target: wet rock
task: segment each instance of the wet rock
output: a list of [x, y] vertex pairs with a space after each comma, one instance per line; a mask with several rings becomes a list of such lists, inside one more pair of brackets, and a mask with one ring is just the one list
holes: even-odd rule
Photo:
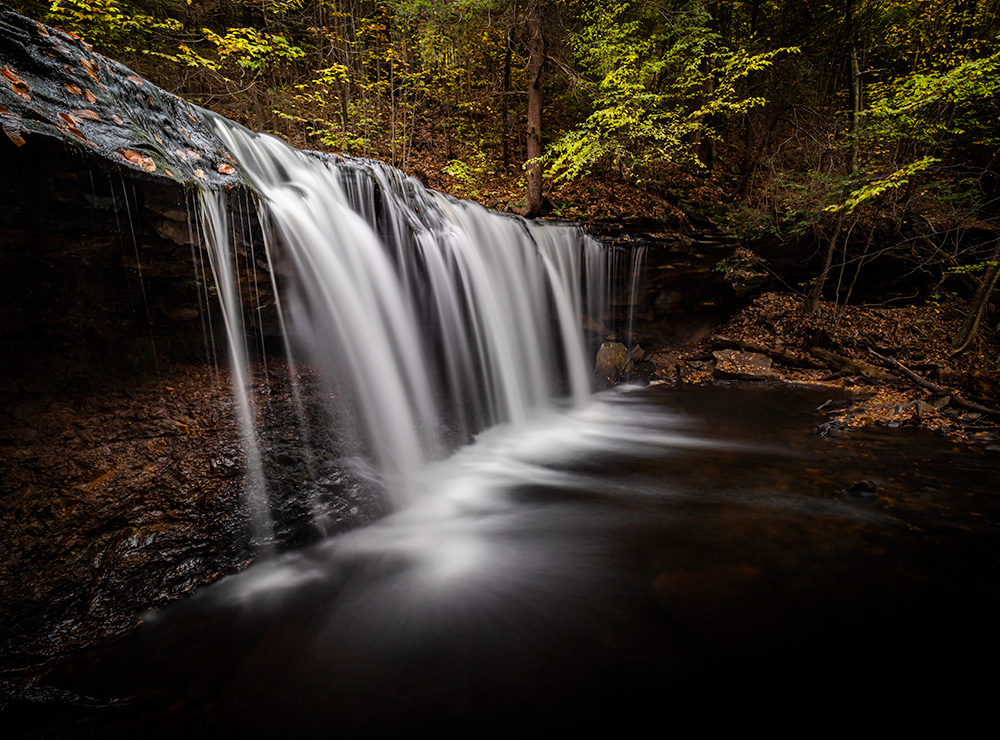
[[625, 345], [619, 342], [606, 342], [602, 343], [598, 351], [595, 366], [595, 373], [598, 378], [609, 385], [615, 385], [631, 364], [631, 359]]
[[949, 404], [951, 400], [951, 396], [947, 395], [942, 396], [933, 396], [926, 402], [931, 406], [938, 410], [942, 409]]
[[842, 495], [847, 498], [852, 498], [873, 499], [877, 496], [878, 486], [873, 480], [863, 480], [854, 483], [843, 490]]
[[820, 436], [836, 436], [842, 433], [845, 428], [844, 422], [840, 420], [830, 420], [832, 421], [825, 422], [814, 427], [814, 432]]
[[763, 380], [772, 379], [778, 376], [771, 369], [771, 358], [761, 354], [752, 352], [744, 352], [728, 349], [713, 352], [716, 362], [713, 374], [716, 378], [742, 380]]

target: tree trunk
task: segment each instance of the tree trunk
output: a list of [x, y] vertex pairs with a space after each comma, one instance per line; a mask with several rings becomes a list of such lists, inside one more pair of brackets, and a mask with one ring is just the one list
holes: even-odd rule
[[850, 48], [850, 82], [851, 104], [849, 170], [851, 175], [857, 174], [858, 142], [861, 105], [861, 87], [855, 27], [853, 13], [853, 0], [847, 0], [847, 18]]
[[953, 344], [954, 349], [953, 356], [962, 353], [970, 346], [978, 330], [979, 325], [989, 303], [989, 299], [993, 292], [1000, 277], [1000, 240], [998, 240], [992, 256], [974, 297], [967, 317]]
[[824, 266], [813, 287], [808, 295], [803, 308], [805, 315], [811, 316], [817, 313], [823, 289], [831, 267], [833, 258], [845, 218], [843, 209], [838, 214], [833, 233], [829, 240], [825, 256]]
[[513, 42], [510, 31], [506, 39], [506, 49], [503, 72], [503, 84], [501, 100], [501, 113], [502, 167], [505, 174], [510, 172], [510, 153], [508, 124], [509, 96], [511, 85], [511, 70], [512, 64]]
[[528, 163], [526, 169], [527, 190], [525, 212], [526, 217], [534, 218], [542, 213], [542, 171], [541, 164], [538, 160], [542, 155], [541, 132], [542, 98], [543, 92], [543, 75], [546, 58], [544, 38], [542, 31], [541, 0], [530, 0], [526, 9], [526, 19], [528, 38], [528, 54], [527, 127], [527, 153]]

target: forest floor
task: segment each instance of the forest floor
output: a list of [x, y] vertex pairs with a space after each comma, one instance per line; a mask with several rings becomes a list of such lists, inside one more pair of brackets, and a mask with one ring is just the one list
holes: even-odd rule
[[794, 294], [773, 292], [760, 295], [752, 303], [719, 326], [714, 335], [654, 352], [652, 359], [660, 382], [691, 383], [774, 380], [823, 385], [850, 390], [858, 400], [848, 407], [828, 407], [828, 421], [818, 427], [819, 434], [842, 433], [851, 428], [873, 425], [922, 427], [945, 434], [957, 441], [978, 441], [994, 445], [1000, 438], [1000, 412], [995, 411], [1000, 393], [1000, 374], [995, 359], [1000, 353], [1000, 337], [994, 332], [982, 329], [973, 350], [953, 358], [951, 340], [963, 322], [968, 301], [956, 298], [937, 303], [896, 307], [872, 306], [838, 306], [824, 302], [815, 318], [802, 315], [802, 299]]

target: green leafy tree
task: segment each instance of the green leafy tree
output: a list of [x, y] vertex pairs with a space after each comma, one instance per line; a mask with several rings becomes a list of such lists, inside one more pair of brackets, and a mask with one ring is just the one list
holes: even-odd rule
[[601, 0], [581, 15], [586, 25], [569, 41], [588, 80], [592, 111], [585, 120], [559, 137], [546, 156], [547, 173], [558, 180], [571, 180], [589, 173], [596, 167], [613, 167], [621, 174], [642, 184], [666, 164], [703, 167], [692, 142], [700, 138], [718, 138], [717, 122], [737, 116], [766, 103], [761, 96], [746, 96], [742, 83], [750, 73], [768, 68], [777, 54], [796, 50], [781, 49], [759, 54], [728, 48], [716, 30], [705, 3], [696, 2], [679, 4], [615, 2]]

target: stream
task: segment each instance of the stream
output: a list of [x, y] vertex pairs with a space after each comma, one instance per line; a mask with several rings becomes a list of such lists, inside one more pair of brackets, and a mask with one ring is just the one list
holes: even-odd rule
[[[872, 430], [825, 438], [813, 432], [831, 389], [777, 384], [772, 386], [617, 388], [579, 408], [547, 412], [514, 431], [496, 426], [448, 459], [431, 466], [415, 482], [421, 494], [396, 512], [364, 528], [259, 563], [170, 608], [146, 615], [141, 629], [126, 639], [73, 661], [45, 679], [61, 709], [34, 723], [32, 737], [180, 736], [208, 731], [228, 736], [301, 737], [349, 729], [530, 736], [589, 727], [595, 720], [632, 730], [666, 715], [738, 726], [746, 716], [764, 717], [774, 704], [859, 717], [870, 703], [922, 712], [975, 706], [990, 690], [976, 668], [997, 655], [999, 507], [994, 484], [998, 452], [908, 430]], [[866, 478], [878, 485], [877, 495], [850, 495], [843, 490]]]

